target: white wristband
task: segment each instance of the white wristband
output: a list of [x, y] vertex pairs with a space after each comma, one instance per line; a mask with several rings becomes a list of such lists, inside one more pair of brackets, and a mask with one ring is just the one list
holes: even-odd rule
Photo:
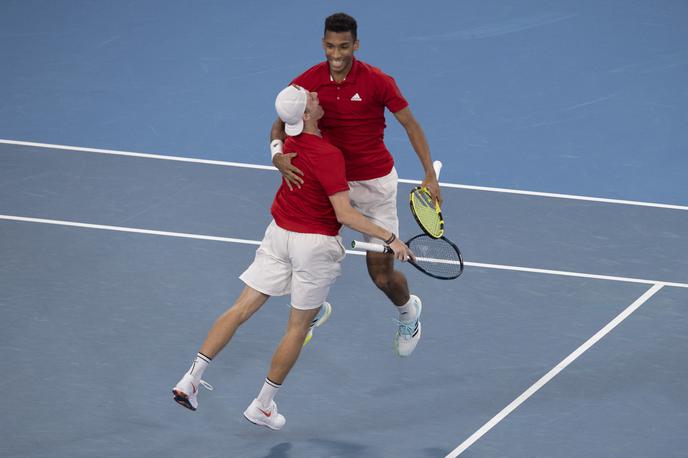
[[271, 141], [270, 145], [271, 155], [271, 160], [277, 154], [279, 154], [283, 153], [283, 141], [278, 139], [276, 139]]

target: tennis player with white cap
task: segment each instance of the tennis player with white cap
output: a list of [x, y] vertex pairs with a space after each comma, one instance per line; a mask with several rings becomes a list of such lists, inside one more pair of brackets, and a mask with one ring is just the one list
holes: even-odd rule
[[324, 141], [318, 128], [318, 121], [325, 114], [315, 93], [291, 84], [279, 93], [275, 102], [276, 111], [285, 124], [286, 146], [300, 151], [294, 162], [308, 178], [300, 188], [291, 190], [283, 178], [270, 210], [273, 218], [257, 251], [253, 263], [239, 277], [246, 285], [233, 305], [212, 326], [191, 367], [173, 389], [174, 401], [194, 411], [198, 407], [197, 394], [200, 385], [213, 389], [201, 377], [212, 360], [228, 343], [240, 325], [252, 316], [270, 297], [291, 294], [291, 309], [286, 332], [274, 353], [268, 374], [258, 395], [244, 412], [244, 416], [253, 423], [278, 430], [285, 426], [285, 417], [278, 412], [274, 397], [299, 356], [301, 349], [310, 338], [313, 328], [323, 323], [332, 311], [326, 300], [330, 287], [341, 273], [341, 262], [346, 253], [339, 234], [342, 223], [355, 230], [386, 241], [398, 260], [405, 261], [414, 256], [406, 245], [393, 233], [375, 224], [351, 207], [343, 157], [341, 151]]

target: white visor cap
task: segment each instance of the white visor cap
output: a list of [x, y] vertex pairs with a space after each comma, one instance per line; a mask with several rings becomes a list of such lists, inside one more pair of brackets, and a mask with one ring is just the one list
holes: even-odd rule
[[275, 107], [278, 115], [285, 124], [285, 131], [288, 136], [297, 136], [303, 131], [303, 116], [305, 112], [308, 95], [308, 92], [302, 87], [294, 85], [290, 85], [281, 91], [277, 96], [275, 102]]

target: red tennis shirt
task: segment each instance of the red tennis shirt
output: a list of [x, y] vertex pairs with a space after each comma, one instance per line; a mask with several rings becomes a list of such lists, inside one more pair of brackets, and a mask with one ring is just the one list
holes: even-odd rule
[[[317, 64], [296, 78], [292, 82], [312, 92], [317, 92], [320, 103], [326, 113], [319, 123], [324, 139], [341, 150], [345, 157], [347, 179], [353, 181], [374, 179], [389, 174], [395, 162], [383, 142], [385, 125], [384, 109], [387, 108], [394, 113], [408, 106], [393, 78], [375, 67], [354, 59], [349, 73], [344, 81], [337, 83], [331, 77], [327, 61]], [[284, 152], [291, 151], [285, 147]]]
[[283, 178], [272, 205], [271, 213], [277, 225], [286, 230], [302, 233], [314, 233], [332, 236], [338, 235], [341, 225], [337, 220], [334, 210], [329, 200], [329, 196], [349, 189], [345, 173], [344, 158], [340, 150], [315, 135], [304, 133], [294, 137], [287, 136], [284, 147], [286, 151], [294, 151], [299, 153], [292, 159], [292, 164], [304, 172], [303, 178], [304, 182], [301, 187], [289, 190]]

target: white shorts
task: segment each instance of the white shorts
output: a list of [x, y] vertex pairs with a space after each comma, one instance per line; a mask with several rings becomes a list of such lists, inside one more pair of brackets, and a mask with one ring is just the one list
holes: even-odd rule
[[271, 296], [281, 296], [291, 293], [291, 306], [297, 309], [306, 310], [320, 307], [327, 297], [330, 287], [341, 273], [341, 262], [345, 256], [345, 249], [339, 236], [328, 236], [320, 234], [309, 234], [287, 231], [272, 221], [266, 230], [264, 237], [256, 253], [254, 261], [239, 277], [245, 284], [262, 293]]
[[[361, 213], [379, 226], [394, 233], [399, 236], [399, 222], [397, 214], [397, 193], [398, 175], [394, 166], [388, 175], [378, 178], [370, 180], [348, 182], [350, 189], [349, 195], [352, 206]], [[362, 234], [365, 241], [374, 243], [383, 244], [382, 240]]]

